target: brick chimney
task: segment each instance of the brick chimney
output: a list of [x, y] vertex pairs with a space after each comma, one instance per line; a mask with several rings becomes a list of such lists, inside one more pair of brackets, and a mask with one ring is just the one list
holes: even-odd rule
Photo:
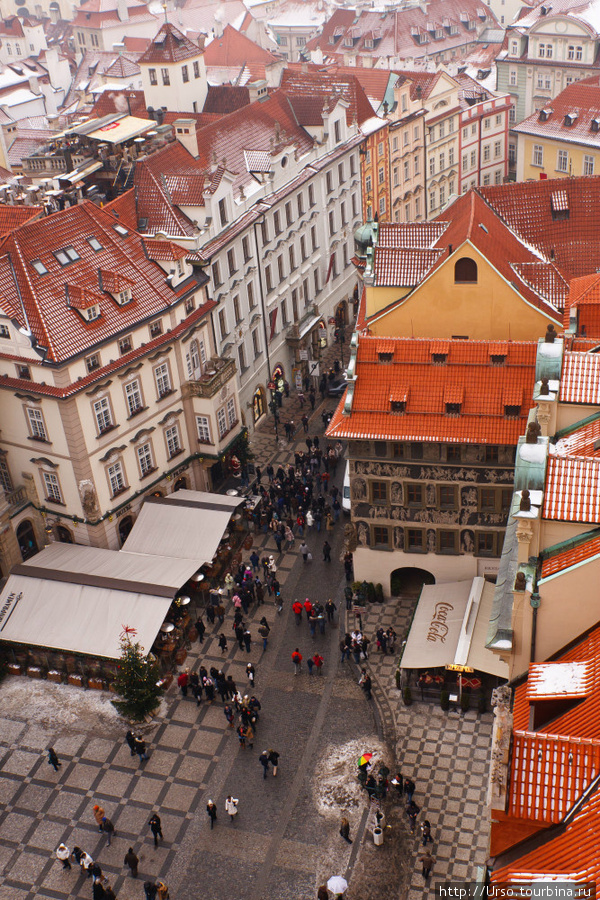
[[197, 158], [199, 154], [197, 132], [195, 119], [182, 117], [174, 121], [173, 126], [174, 132], [177, 139], [188, 151], [191, 155]]

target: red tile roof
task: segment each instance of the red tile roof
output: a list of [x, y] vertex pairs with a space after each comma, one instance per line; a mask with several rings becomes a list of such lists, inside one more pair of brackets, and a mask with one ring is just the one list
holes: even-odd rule
[[209, 85], [207, 95], [203, 109], [204, 114], [213, 114], [226, 115], [250, 104], [250, 93], [248, 87], [235, 85], [223, 84], [225, 85]]
[[[89, 202], [85, 202], [49, 216], [24, 224], [0, 240], [0, 288], [3, 308], [13, 318], [24, 325], [28, 324], [41, 348], [47, 348], [47, 359], [57, 362], [65, 360], [118, 333], [145, 318], [166, 310], [191, 288], [187, 283], [174, 291], [167, 285], [164, 271], [146, 256], [140, 236], [133, 231], [122, 237], [115, 230], [114, 216]], [[64, 282], [100, 293], [98, 269], [118, 274], [125, 284], [133, 284], [133, 300], [119, 307], [108, 294], [104, 294], [100, 318], [88, 323], [74, 310], [68, 308]], [[73, 247], [80, 258], [62, 267], [53, 253], [64, 247]], [[38, 258], [48, 270], [44, 275], [39, 275], [30, 263]], [[87, 239], [95, 236], [103, 249], [94, 252]]]
[[[546, 663], [531, 665], [528, 682], [518, 686], [515, 692], [513, 746], [509, 784], [509, 814], [502, 822], [492, 824], [492, 845], [502, 844], [500, 832], [506, 832], [512, 821], [521, 822], [525, 819], [547, 826], [533, 836], [512, 845], [492, 861], [492, 884], [554, 877], [559, 880], [600, 881], [600, 860], [597, 849], [600, 844], [600, 795], [597, 781], [600, 770], [600, 627], [596, 627], [575, 644]], [[528, 730], [533, 706], [543, 717], [544, 703], [549, 703], [547, 716], [549, 720], [534, 732]]]
[[[506, 362], [503, 366], [491, 365], [489, 341], [447, 341], [441, 350], [438, 342], [426, 339], [386, 338], [386, 348], [393, 345], [393, 362], [380, 362], [378, 356], [381, 338], [361, 336], [359, 340], [352, 407], [349, 415], [343, 415], [344, 399], [337, 408], [327, 432], [331, 437], [386, 440], [405, 439], [477, 443], [516, 444], [527, 419], [528, 403], [517, 418], [506, 418], [504, 406], [505, 391], [520, 387], [525, 397], [531, 397], [535, 378], [536, 342], [508, 342]], [[397, 392], [408, 393], [405, 413], [392, 412], [389, 401]], [[462, 407], [459, 414], [447, 415], [445, 403], [459, 403]], [[434, 363], [433, 354], [447, 353], [446, 364]]]
[[206, 66], [220, 67], [239, 66], [253, 66], [257, 64], [267, 66], [279, 63], [280, 59], [269, 51], [263, 48], [228, 24], [219, 38], [215, 37], [206, 47], [204, 53], [204, 61]]
[[588, 353], [576, 351], [565, 351], [559, 391], [559, 401], [563, 403], [577, 403], [600, 406], [600, 355], [593, 353]]
[[563, 433], [556, 442], [554, 446], [554, 451], [557, 456], [576, 456], [595, 457], [600, 458], [600, 416], [593, 421], [580, 427], [573, 427], [567, 435]]
[[600, 524], [600, 459], [580, 457], [565, 457], [550, 456], [548, 460], [542, 516], [546, 519], [570, 522]]
[[382, 248], [377, 248], [374, 258], [374, 272], [377, 285], [382, 286], [388, 285], [402, 287], [410, 287], [420, 283], [446, 252], [442, 249], [403, 249], [399, 250]]
[[517, 132], [592, 148], [600, 149], [600, 131], [593, 129], [592, 122], [600, 122], [600, 76], [595, 75], [582, 81], [573, 82], [552, 99], [547, 101], [542, 112], [536, 112], [516, 125], [513, 130]]
[[146, 50], [139, 59], [138, 63], [149, 65], [156, 65], [182, 62], [187, 59], [196, 58], [202, 55], [202, 49], [188, 38], [171, 23], [164, 23]]
[[314, 67], [305, 69], [283, 69], [280, 87], [290, 99], [300, 124], [322, 125], [322, 111], [324, 106], [331, 110], [339, 98], [349, 102], [346, 117], [348, 125], [355, 121], [360, 125], [374, 117], [373, 109], [356, 73], [350, 75], [321, 72]]
[[584, 541], [572, 544], [566, 549], [547, 557], [544, 556], [542, 564], [542, 579], [563, 571], [600, 555], [600, 536], [596, 535], [592, 537], [587, 537]]
[[[547, 261], [552, 261], [566, 281], [600, 270], [600, 242], [596, 239], [600, 229], [600, 176], [586, 176], [566, 179], [550, 179], [533, 182], [507, 183], [502, 185], [477, 188], [479, 193], [504, 221], [521, 239], [542, 252]], [[553, 216], [552, 197], [558, 191], [565, 192], [569, 209], [567, 218], [557, 218]]]
[[576, 309], [577, 334], [590, 338], [596, 338], [600, 340], [600, 275], [595, 273], [590, 275], [572, 279], [569, 288], [569, 293], [565, 304], [564, 321], [565, 330], [569, 328], [572, 309]]
[[43, 211], [43, 207], [39, 206], [17, 206], [4, 204], [0, 204], [0, 235], [3, 235], [18, 227], [25, 222], [40, 217]]
[[139, 118], [148, 118], [144, 92], [140, 90], [121, 89], [123, 90], [117, 90], [103, 91], [98, 97], [90, 112], [90, 118], [102, 118], [109, 115], [126, 111], [132, 115]]

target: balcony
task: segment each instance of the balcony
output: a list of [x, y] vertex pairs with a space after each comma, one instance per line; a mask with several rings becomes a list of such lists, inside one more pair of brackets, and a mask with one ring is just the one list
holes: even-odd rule
[[205, 372], [199, 379], [186, 382], [183, 388], [182, 393], [184, 397], [196, 397], [210, 399], [215, 396], [222, 387], [226, 385], [228, 381], [235, 377], [236, 367], [234, 360], [221, 358], [213, 358], [207, 364]]
[[11, 515], [17, 512], [21, 508], [27, 504], [28, 498], [26, 490], [24, 486], [21, 486], [9, 492], [5, 492], [5, 497], [11, 509]]

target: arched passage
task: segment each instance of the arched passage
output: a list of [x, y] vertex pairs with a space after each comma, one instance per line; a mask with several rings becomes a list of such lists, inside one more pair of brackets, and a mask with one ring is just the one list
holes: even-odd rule
[[118, 529], [121, 545], [123, 545], [133, 527], [134, 522], [132, 516], [125, 516], [119, 523]]
[[391, 596], [397, 596], [406, 594], [416, 596], [420, 594], [423, 585], [428, 585], [435, 584], [435, 577], [429, 571], [414, 567], [402, 567], [392, 571], [390, 579]]
[[173, 491], [176, 492], [183, 489], [187, 489], [187, 478], [184, 476], [180, 476], [175, 483]]
[[56, 535], [59, 542], [68, 543], [74, 543], [73, 537], [71, 531], [63, 525], [56, 525]]
[[16, 533], [23, 561], [24, 561], [36, 554], [39, 550], [32, 523], [30, 520], [23, 520], [18, 527]]

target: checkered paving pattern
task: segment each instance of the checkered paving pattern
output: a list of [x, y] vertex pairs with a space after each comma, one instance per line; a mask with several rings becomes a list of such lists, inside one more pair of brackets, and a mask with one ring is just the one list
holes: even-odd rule
[[[91, 897], [91, 885], [76, 868], [65, 872], [52, 853], [60, 841], [82, 847], [98, 860], [120, 900], [141, 899], [146, 878], [165, 877], [176, 900], [197, 900], [197, 884], [211, 882], [211, 900], [247, 896], [249, 879], [259, 879], [253, 895], [289, 900], [311, 900], [328, 831], [313, 810], [302, 770], [271, 782], [276, 791], [258, 818], [240, 815], [234, 838], [219, 808], [219, 828], [207, 835], [205, 806], [208, 795], [222, 799], [228, 790], [240, 791], [239, 775], [243, 775], [242, 809], [250, 809], [263, 785], [255, 755], [241, 753], [235, 735], [226, 726], [221, 703], [197, 705], [172, 686], [166, 697], [167, 715], [143, 728], [151, 757], [144, 764], [131, 757], [119, 725], [94, 735], [74, 727], [51, 730], [29, 721], [28, 716], [0, 715], [0, 900], [37, 900]], [[419, 701], [405, 708], [395, 685], [396, 659], [373, 652], [368, 663], [373, 676], [377, 716], [404, 772], [417, 782], [416, 801], [432, 824], [436, 862], [433, 881], [472, 878], [477, 865], [484, 862], [487, 839], [484, 801], [491, 716], [447, 714]], [[233, 676], [239, 688], [246, 687], [246, 665], [250, 660], [257, 668], [256, 691], [276, 727], [278, 718], [289, 721], [289, 734], [275, 738], [285, 760], [304, 752], [312, 763], [330, 740], [368, 735], [370, 711], [352, 674], [334, 672], [338, 638], [334, 629], [321, 639], [326, 662], [325, 677], [294, 677], [288, 657], [300, 633], [291, 623], [286, 633], [271, 602], [253, 612], [250, 627], [255, 636], [258, 619], [265, 614], [272, 629], [265, 663], [261, 640], [253, 640], [250, 653], [240, 651], [232, 635], [224, 657], [217, 644], [219, 625], [191, 649], [185, 665], [214, 665]], [[281, 583], [302, 591], [305, 579], [316, 596], [323, 577], [315, 559], [311, 574], [297, 563], [297, 546], [278, 556], [271, 535], [258, 534], [253, 543], [259, 554], [275, 553]], [[294, 449], [305, 444], [301, 426], [292, 443], [274, 437], [271, 419], [252, 438], [256, 464], [293, 462]], [[410, 622], [415, 598], [406, 598], [370, 608], [363, 622], [367, 634], [392, 623], [400, 638]], [[303, 410], [312, 416], [309, 434], [322, 433], [321, 406], [311, 415], [309, 403], [301, 411], [296, 398], [284, 399], [282, 422], [292, 417], [298, 424]], [[101, 803], [117, 829], [110, 848], [95, 826], [92, 806]], [[410, 888], [400, 887], [399, 897], [416, 900], [425, 892], [417, 860], [421, 848], [414, 837], [414, 872]], [[353, 824], [354, 848], [336, 849], [341, 869], [350, 874], [361, 834], [358, 821]], [[159, 809], [165, 841], [155, 849], [147, 823], [153, 811]], [[335, 564], [326, 571], [326, 590], [341, 596], [344, 578]], [[140, 858], [139, 877], [134, 882], [122, 863], [129, 845]], [[63, 765], [56, 774], [46, 762], [45, 750], [52, 743]], [[321, 536], [311, 535], [308, 542], [316, 556]], [[334, 408], [336, 401], [326, 399], [324, 409]], [[373, 818], [363, 814], [362, 827]], [[338, 527], [332, 543], [340, 540]]]

